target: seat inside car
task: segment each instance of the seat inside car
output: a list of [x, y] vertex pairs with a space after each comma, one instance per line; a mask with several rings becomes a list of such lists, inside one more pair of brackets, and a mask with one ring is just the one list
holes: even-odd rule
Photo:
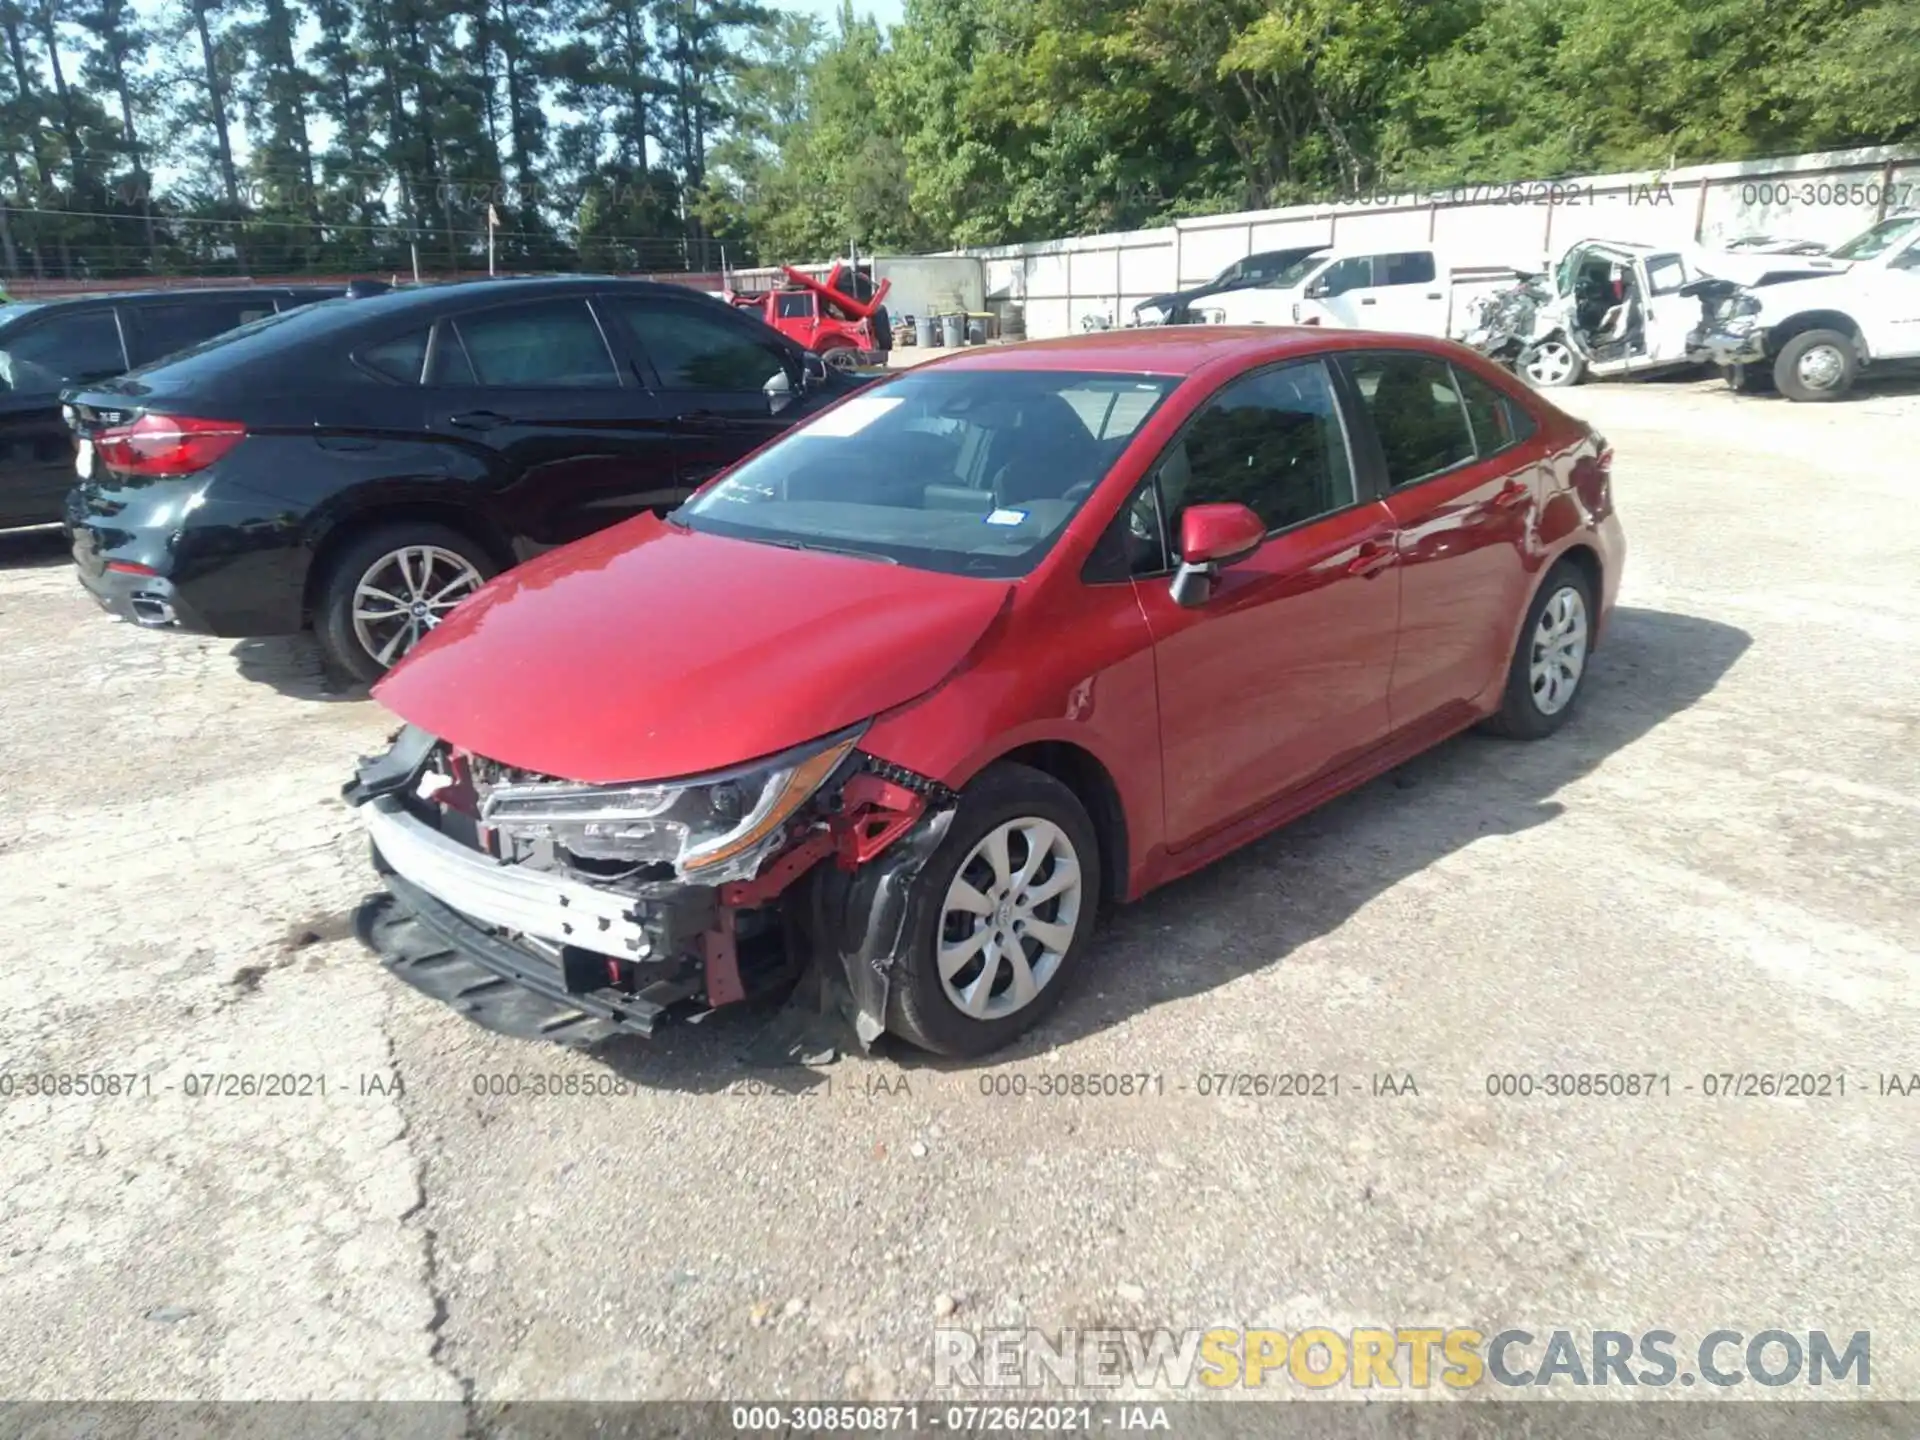
[[1031, 501], [1079, 498], [1069, 493], [1098, 479], [1101, 472], [1101, 448], [1074, 407], [1063, 397], [1053, 394], [1033, 398], [981, 419], [995, 428], [984, 466], [996, 507], [1017, 508]]

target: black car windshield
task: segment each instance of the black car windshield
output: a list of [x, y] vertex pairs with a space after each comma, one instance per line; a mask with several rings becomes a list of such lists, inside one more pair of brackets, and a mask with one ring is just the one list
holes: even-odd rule
[[697, 531], [802, 548], [842, 551], [946, 573], [1012, 578], [1032, 571], [1147, 418], [1179, 381], [1166, 377], [1039, 371], [938, 369], [908, 374], [863, 391], [757, 454], [676, 511], [673, 519]]

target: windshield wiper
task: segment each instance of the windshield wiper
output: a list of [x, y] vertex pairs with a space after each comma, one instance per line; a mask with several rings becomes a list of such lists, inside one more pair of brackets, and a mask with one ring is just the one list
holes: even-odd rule
[[844, 555], [852, 557], [879, 561], [896, 566], [900, 563], [898, 559], [887, 554], [850, 547], [842, 547], [813, 542], [766, 539], [764, 543], [787, 549]]

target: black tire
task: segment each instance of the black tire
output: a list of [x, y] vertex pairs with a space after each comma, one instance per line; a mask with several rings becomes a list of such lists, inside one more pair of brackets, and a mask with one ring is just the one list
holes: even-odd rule
[[[1537, 740], [1552, 734], [1566, 722], [1585, 687], [1585, 677], [1590, 664], [1595, 604], [1589, 579], [1578, 566], [1563, 560], [1549, 571], [1537, 589], [1528, 610], [1510, 665], [1501, 708], [1484, 723], [1487, 730], [1510, 739]], [[1536, 695], [1532, 669], [1542, 617], [1561, 592], [1570, 589], [1578, 594], [1584, 622], [1584, 643], [1572, 693], [1550, 710], [1545, 699]]]
[[410, 641], [384, 661], [361, 643], [354, 623], [353, 600], [360, 582], [395, 553], [410, 547], [431, 547], [458, 556], [484, 581], [497, 573], [498, 567], [483, 546], [465, 534], [444, 525], [427, 522], [404, 521], [378, 526], [352, 541], [333, 558], [318, 593], [312, 625], [328, 661], [346, 675], [367, 685], [379, 679], [410, 647]]
[[[1514, 362], [1515, 374], [1537, 389], [1566, 388], [1579, 384], [1585, 375], [1585, 360], [1566, 338], [1557, 334], [1522, 349]], [[1564, 352], [1566, 366], [1565, 370], [1549, 371], [1535, 366], [1536, 359], [1548, 351]]]
[[[1858, 371], [1858, 356], [1853, 338], [1841, 332], [1828, 329], [1811, 329], [1795, 335], [1784, 344], [1774, 362], [1773, 379], [1778, 390], [1789, 399], [1798, 402], [1829, 402], [1839, 399], [1851, 389]], [[1801, 365], [1811, 352], [1824, 350], [1836, 352], [1837, 363], [1830, 384], [1809, 383], [1802, 378]]]
[[[1083, 806], [1068, 787], [1046, 774], [1022, 765], [1004, 762], [988, 768], [965, 788], [948, 834], [920, 872], [909, 895], [906, 921], [907, 951], [896, 968], [889, 1003], [889, 1028], [916, 1046], [942, 1055], [972, 1058], [998, 1050], [1046, 1017], [1068, 988], [1086, 950], [1099, 912], [1102, 880], [1097, 836]], [[1024, 818], [1044, 819], [1065, 835], [1081, 879], [1071, 941], [1033, 999], [1009, 1013], [991, 1018], [969, 1017], [950, 997], [939, 973], [938, 954], [947, 892], [979, 844], [999, 827]], [[995, 962], [998, 980], [989, 982], [990, 997], [1011, 988], [1011, 963], [1001, 958]], [[1016, 940], [1022, 948], [1039, 943], [1030, 936]], [[960, 981], [973, 966], [971, 961], [955, 975]], [[1040, 907], [1054, 906], [1053, 917], [1061, 914], [1054, 899]]]
[[1749, 363], [1738, 363], [1720, 367], [1720, 373], [1728, 387], [1736, 393], [1750, 395], [1766, 393], [1772, 389], [1771, 374], [1765, 364]]

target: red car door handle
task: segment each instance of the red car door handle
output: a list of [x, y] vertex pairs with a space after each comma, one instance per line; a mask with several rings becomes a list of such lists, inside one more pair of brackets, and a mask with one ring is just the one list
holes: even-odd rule
[[1348, 562], [1346, 569], [1348, 575], [1370, 578], [1379, 573], [1392, 564], [1395, 558], [1395, 551], [1391, 546], [1378, 542], [1369, 541], [1362, 544], [1353, 559]]
[[1523, 481], [1513, 480], [1504, 485], [1493, 497], [1493, 502], [1497, 507], [1508, 509], [1518, 508], [1528, 502], [1532, 494], [1531, 487]]

